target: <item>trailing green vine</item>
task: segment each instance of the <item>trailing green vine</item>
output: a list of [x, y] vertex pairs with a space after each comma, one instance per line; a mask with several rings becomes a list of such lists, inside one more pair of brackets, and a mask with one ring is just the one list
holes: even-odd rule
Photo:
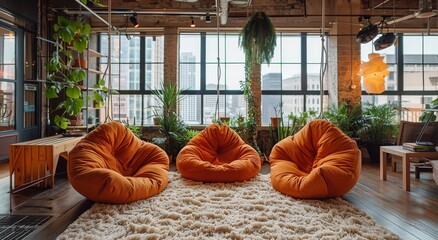
[[244, 97], [247, 103], [247, 130], [249, 137], [250, 144], [262, 155], [256, 140], [257, 128], [257, 121], [258, 113], [255, 107], [254, 96], [252, 90], [252, 77], [253, 67], [255, 63], [261, 64], [261, 63], [265, 62], [269, 64], [274, 54], [276, 43], [276, 32], [274, 27], [268, 16], [262, 10], [251, 15], [247, 23], [241, 31], [239, 37], [239, 45], [243, 50], [245, 54], [245, 81], [241, 83], [241, 90], [243, 91]]

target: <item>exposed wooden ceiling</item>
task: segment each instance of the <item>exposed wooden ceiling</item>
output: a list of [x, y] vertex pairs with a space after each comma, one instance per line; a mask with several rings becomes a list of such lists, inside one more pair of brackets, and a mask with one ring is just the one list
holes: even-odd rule
[[[252, 13], [259, 11], [266, 11], [277, 28], [302, 28], [316, 29], [322, 26], [322, 15], [324, 14], [326, 27], [338, 23], [348, 24], [359, 26], [358, 16], [371, 16], [373, 22], [380, 22], [383, 16], [389, 21], [413, 14], [419, 10], [419, 0], [325, 0], [325, 12], [322, 11], [322, 0], [248, 0], [251, 5], [228, 3], [227, 24], [219, 24], [223, 28], [241, 28]], [[184, 2], [173, 0], [114, 0], [110, 1], [111, 9], [111, 23], [118, 28], [132, 27], [128, 20], [132, 13], [136, 13], [140, 26], [145, 28], [170, 26], [179, 27], [188, 27], [191, 20], [195, 20], [197, 27], [216, 28], [216, 0], [200, 0], [193, 2]], [[420, 29], [420, 31], [434, 31], [438, 25], [438, 17], [434, 17], [423, 19], [413, 17], [395, 24], [396, 28]], [[55, 0], [54, 10], [63, 10], [67, 12], [76, 14], [85, 10], [78, 8], [79, 4], [65, 6], [64, 0]], [[104, 18], [108, 19], [108, 9], [89, 4], [90, 8]], [[92, 27], [106, 27], [103, 23], [96, 18], [92, 17]], [[211, 13], [212, 23], [205, 23], [205, 16], [207, 12]], [[436, 12], [438, 0], [431, 0], [432, 8]], [[101, 0], [101, 3], [108, 5], [108, 0]], [[241, 3], [246, 2], [234, 0], [234, 2]]]

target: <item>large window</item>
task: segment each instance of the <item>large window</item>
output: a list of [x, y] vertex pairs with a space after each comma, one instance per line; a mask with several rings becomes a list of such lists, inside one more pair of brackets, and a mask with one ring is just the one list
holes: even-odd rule
[[16, 80], [15, 43], [15, 33], [4, 28], [0, 27], [0, 131], [11, 130], [15, 129], [15, 94]]
[[[240, 90], [240, 83], [245, 80], [244, 70], [245, 60], [243, 50], [239, 48], [238, 42], [239, 38], [238, 33], [181, 33], [180, 37], [179, 58], [179, 85], [185, 89], [189, 89], [180, 107], [180, 114], [185, 122], [192, 124], [210, 124], [215, 117], [217, 101], [219, 108], [219, 117], [225, 116], [229, 117], [246, 114], [246, 103]], [[290, 113], [298, 114], [310, 109], [320, 112], [320, 99], [319, 95], [320, 81], [321, 39], [317, 35], [278, 33], [277, 38], [277, 45], [274, 56], [270, 64], [262, 64], [261, 68], [262, 112], [262, 125], [268, 125], [270, 117], [275, 117], [274, 107], [282, 103], [285, 117]], [[219, 98], [217, 94], [219, 89]]]
[[[164, 36], [149, 36], [131, 35], [128, 39], [125, 35], [111, 36], [111, 87], [119, 92], [112, 96], [112, 102], [110, 112], [114, 119], [129, 121], [130, 124], [152, 124], [152, 106], [156, 105], [153, 101], [149, 89], [156, 89], [163, 81], [164, 51], [163, 46], [164, 40]], [[108, 35], [100, 35], [100, 49], [103, 54], [108, 55]], [[108, 68], [108, 62], [106, 58], [102, 58], [100, 66], [102, 71]], [[109, 74], [105, 79], [109, 81]]]
[[[401, 100], [403, 107], [410, 108], [416, 108], [421, 109], [426, 104], [437, 97], [438, 83], [438, 46], [436, 43], [438, 40], [438, 36], [434, 35], [416, 34], [398, 34], [398, 45], [389, 47], [389, 48], [376, 52], [385, 57], [384, 60], [389, 66], [390, 75], [385, 79], [386, 85], [385, 92], [381, 95], [368, 95], [364, 92], [362, 96], [363, 101], [372, 101], [380, 104], [388, 101]], [[368, 61], [367, 55], [373, 52], [373, 46], [371, 41], [370, 43], [361, 45], [361, 61]]]

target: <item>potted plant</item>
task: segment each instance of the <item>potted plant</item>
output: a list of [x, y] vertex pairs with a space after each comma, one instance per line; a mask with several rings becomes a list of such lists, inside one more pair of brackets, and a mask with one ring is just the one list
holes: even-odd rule
[[344, 132], [344, 133], [352, 138], [358, 138], [358, 131], [360, 127], [362, 116], [362, 109], [360, 104], [355, 104], [353, 105], [347, 102], [343, 102], [338, 106], [333, 106], [328, 108], [324, 113], [324, 117], [329, 121], [334, 124]]
[[96, 120], [95, 116], [91, 115], [89, 115], [87, 119], [87, 123], [93, 125], [95, 125]]
[[271, 125], [272, 127], [276, 127], [280, 126], [282, 120], [283, 114], [282, 105], [283, 107], [283, 102], [281, 102], [276, 106], [274, 106], [275, 117], [271, 117]]
[[249, 144], [251, 145], [262, 155], [256, 141], [257, 127], [257, 111], [254, 104], [254, 98], [251, 85], [252, 85], [252, 73], [254, 64], [260, 64], [263, 62], [269, 63], [273, 56], [276, 45], [276, 32], [274, 27], [268, 16], [263, 11], [259, 11], [250, 16], [246, 24], [241, 31], [239, 37], [239, 45], [243, 50], [245, 54], [245, 81], [240, 83], [247, 105], [247, 122], [248, 134], [251, 139]]
[[170, 157], [176, 155], [179, 150], [177, 140], [180, 134], [185, 134], [187, 129], [186, 125], [179, 117], [177, 113], [177, 107], [182, 98], [181, 99], [181, 94], [184, 90], [179, 88], [174, 84], [170, 84], [166, 85], [162, 84], [159, 89], [152, 89], [151, 91], [155, 98], [157, 105], [153, 106], [153, 116], [157, 121], [160, 127], [160, 131], [164, 136], [162, 139], [158, 138], [154, 140], [155, 143], [163, 146], [164, 149]]
[[394, 136], [397, 131], [398, 125], [396, 121], [396, 117], [399, 109], [399, 102], [390, 102], [380, 105], [374, 104], [376, 103], [367, 102], [363, 108], [361, 126], [358, 133], [365, 145], [372, 161], [375, 162], [379, 162], [380, 158], [380, 146], [385, 145], [392, 145], [394, 141]]
[[[80, 114], [85, 104], [82, 91], [84, 90], [83, 83], [87, 75], [86, 69], [80, 66], [74, 67], [74, 60], [75, 56], [80, 58], [87, 47], [90, 38], [91, 26], [81, 20], [70, 20], [62, 16], [58, 16], [57, 21], [53, 28], [54, 30], [55, 50], [45, 67], [48, 72], [46, 87], [46, 96], [52, 99], [57, 98], [61, 99], [55, 110], [60, 110], [54, 118], [54, 123], [59, 127], [63, 129], [67, 129], [68, 121], [67, 117], [74, 117]], [[96, 100], [101, 105], [109, 89], [105, 85], [105, 81], [101, 78], [94, 86], [94, 92], [91, 97]]]

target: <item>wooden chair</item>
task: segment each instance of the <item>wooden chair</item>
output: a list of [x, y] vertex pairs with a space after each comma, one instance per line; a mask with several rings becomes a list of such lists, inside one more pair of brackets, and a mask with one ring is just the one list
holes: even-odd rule
[[[421, 122], [415, 122], [401, 121], [400, 124], [399, 133], [397, 138], [396, 145], [402, 145], [407, 142], [415, 142], [417, 139], [425, 123]], [[436, 145], [438, 145], [438, 122], [430, 122], [427, 127], [420, 141], [427, 141], [432, 142]], [[428, 159], [420, 158], [413, 158], [409, 160], [415, 164], [415, 177], [419, 179], [420, 172], [429, 172], [433, 169], [427, 164]], [[391, 162], [393, 172], [397, 171], [396, 170], [396, 166], [397, 162], [401, 162], [401, 158], [393, 156]]]

